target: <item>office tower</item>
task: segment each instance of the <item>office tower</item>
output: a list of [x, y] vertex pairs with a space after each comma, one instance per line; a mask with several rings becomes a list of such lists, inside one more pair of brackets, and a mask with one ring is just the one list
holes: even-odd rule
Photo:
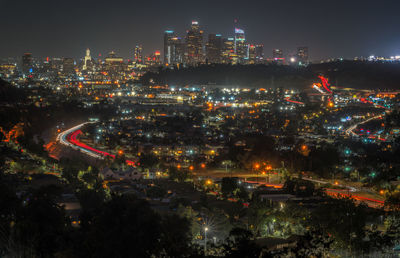
[[160, 65], [161, 63], [160, 54], [160, 50], [159, 52], [158, 50], [154, 52], [154, 58], [155, 64]]
[[144, 62], [147, 66], [151, 67], [155, 67], [161, 65], [160, 53], [161, 52], [157, 50], [149, 56], [144, 58]]
[[22, 69], [23, 73], [28, 74], [26, 73], [32, 72], [33, 67], [33, 63], [32, 54], [30, 53], [24, 53], [22, 57]]
[[192, 65], [196, 65], [202, 62], [203, 62], [203, 31], [201, 30], [197, 21], [192, 21], [191, 28], [187, 31], [186, 40], [187, 64]]
[[127, 66], [124, 62], [123, 58], [122, 57], [118, 57], [114, 51], [111, 51], [105, 59], [104, 61], [103, 70], [107, 72], [111, 79], [117, 80], [125, 78], [124, 77], [124, 72]]
[[84, 58], [83, 70], [87, 70], [89, 66], [90, 67], [92, 65], [91, 62], [92, 61], [90, 53], [90, 49], [89, 48], [86, 50], [86, 54]]
[[298, 47], [297, 52], [298, 63], [301, 65], [307, 65], [309, 61], [308, 47]]
[[240, 29], [235, 27], [235, 31], [234, 29], [235, 34], [234, 41], [234, 53], [235, 53], [237, 57], [238, 63], [244, 63], [247, 61], [248, 57], [248, 46], [246, 43], [244, 30]]
[[135, 63], [140, 64], [144, 63], [143, 62], [142, 47], [142, 45], [136, 45], [135, 49], [134, 50], [134, 59]]
[[71, 75], [75, 74], [75, 63], [73, 58], [63, 58], [63, 74], [66, 75]]
[[237, 61], [237, 57], [234, 51], [234, 38], [226, 38], [228, 39], [223, 39], [223, 43], [222, 58], [222, 62], [228, 64], [236, 63]]
[[273, 49], [273, 59], [278, 58], [283, 58], [283, 51], [280, 49]]
[[261, 44], [257, 44], [256, 46], [255, 44], [255, 49], [256, 63], [258, 63], [259, 64], [264, 62], [264, 60], [263, 45]]
[[184, 62], [185, 52], [185, 45], [181, 38], [177, 37], [172, 30], [166, 30], [164, 36], [164, 64], [169, 66], [170, 65], [174, 65], [179, 64]]
[[172, 38], [175, 38], [174, 31], [170, 30], [166, 30], [164, 33], [164, 64], [171, 64], [172, 48]]
[[248, 44], [248, 64], [255, 64], [257, 60], [256, 59], [256, 46], [251, 44]]
[[221, 34], [209, 34], [208, 37], [208, 41], [206, 45], [206, 58], [208, 63], [221, 63], [222, 51], [222, 41]]
[[274, 49], [273, 52], [273, 61], [278, 64], [284, 64], [283, 51], [280, 49]]

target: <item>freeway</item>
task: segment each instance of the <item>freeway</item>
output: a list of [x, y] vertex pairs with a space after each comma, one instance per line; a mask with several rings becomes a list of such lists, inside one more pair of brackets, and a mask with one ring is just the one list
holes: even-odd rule
[[[103, 157], [109, 157], [113, 158], [117, 157], [113, 154], [96, 149], [83, 143], [79, 141], [78, 137], [82, 132], [80, 129], [85, 125], [93, 122], [87, 122], [80, 124], [62, 132], [57, 136], [57, 141], [64, 145], [83, 152], [84, 153], [94, 158], [101, 159], [105, 158]], [[130, 160], [126, 160], [126, 164], [134, 166], [135, 162]]]
[[61, 143], [63, 145], [70, 147], [74, 149], [79, 150], [90, 156], [96, 158], [101, 159], [103, 158], [100, 154], [96, 153], [74, 144], [74, 143], [69, 142], [69, 138], [72, 133], [78, 130], [86, 124], [90, 123], [88, 122], [86, 122], [73, 127], [62, 132], [57, 136], [57, 141]]
[[[375, 208], [378, 209], [383, 207], [384, 205], [384, 201], [363, 196], [359, 194], [354, 194], [354, 192], [358, 192], [359, 190], [354, 187], [350, 186], [342, 185], [338, 185], [346, 188], [348, 189], [338, 189], [324, 188], [325, 193], [330, 196], [336, 198], [348, 197], [354, 200], [359, 203], [363, 202], [371, 208]], [[262, 182], [254, 181], [250, 181], [246, 180], [245, 182], [253, 184], [264, 185], [268, 187], [271, 187], [279, 189], [279, 188], [283, 188], [283, 184], [273, 184]], [[302, 178], [302, 179], [322, 184], [328, 184], [329, 182], [327, 181], [317, 180], [305, 177]]]
[[379, 115], [375, 116], [360, 122], [355, 124], [350, 127], [345, 131], [346, 135], [351, 136], [349, 135], [358, 136], [354, 131], [359, 125], [366, 123], [372, 120], [377, 119], [382, 117], [382, 115]]

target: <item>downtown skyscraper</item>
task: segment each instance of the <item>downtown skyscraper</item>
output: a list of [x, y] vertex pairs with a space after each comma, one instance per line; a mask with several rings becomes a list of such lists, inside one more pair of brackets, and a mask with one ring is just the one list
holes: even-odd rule
[[143, 55], [142, 51], [143, 51], [142, 45], [136, 45], [134, 51], [134, 60], [136, 64], [142, 64], [144, 60], [143, 59]]
[[221, 34], [209, 34], [208, 37], [208, 41], [206, 45], [206, 62], [209, 63], [221, 63], [222, 55], [222, 47], [223, 43], [222, 39]]
[[184, 63], [185, 51], [185, 47], [184, 43], [181, 38], [177, 37], [177, 35], [171, 30], [167, 30], [164, 34], [164, 65], [174, 65], [182, 63]]
[[309, 61], [309, 58], [308, 47], [298, 47], [297, 52], [297, 58], [300, 65], [307, 65]]
[[186, 40], [186, 42], [187, 64], [192, 65], [196, 65], [203, 62], [204, 61], [203, 48], [203, 32], [200, 28], [198, 21], [192, 21], [191, 28], [187, 31]]
[[248, 56], [248, 46], [246, 43], [245, 34], [244, 30], [237, 27], [237, 22], [235, 19], [234, 38], [234, 52], [237, 57], [237, 63], [243, 63], [247, 62]]

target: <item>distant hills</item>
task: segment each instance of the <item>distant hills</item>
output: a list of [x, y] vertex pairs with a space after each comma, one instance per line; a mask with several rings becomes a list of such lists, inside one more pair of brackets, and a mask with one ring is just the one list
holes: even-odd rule
[[314, 82], [318, 81], [317, 75], [322, 74], [328, 77], [331, 84], [343, 87], [347, 87], [361, 89], [400, 89], [400, 63], [385, 63], [353, 61], [339, 61], [335, 62], [318, 64], [312, 64], [307, 67], [303, 67], [285, 66], [273, 64], [267, 65], [232, 65], [216, 64], [177, 69], [161, 69], [157, 72], [148, 72], [141, 78], [141, 82], [145, 85], [149, 84], [151, 80], [159, 84], [180, 85], [178, 86], [191, 85], [204, 85], [208, 84], [227, 85], [235, 85], [245, 87], [252, 87], [275, 88], [279, 87], [303, 89], [309, 87]]

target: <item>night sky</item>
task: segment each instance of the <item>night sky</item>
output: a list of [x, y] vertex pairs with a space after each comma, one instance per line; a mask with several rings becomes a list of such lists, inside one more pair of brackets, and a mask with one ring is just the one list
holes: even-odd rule
[[146, 54], [156, 50], [162, 50], [163, 42], [163, 31], [167, 29], [175, 30], [180, 36], [184, 36], [185, 30], [189, 27], [192, 20], [198, 20], [205, 33], [220, 33], [225, 37], [233, 35], [233, 21], [236, 17], [244, 29], [249, 43], [263, 43], [266, 57], [271, 57], [273, 48], [282, 48], [285, 55], [295, 51], [298, 46], [308, 46], [312, 60], [333, 57], [351, 58], [355, 56], [379, 55], [384, 56], [400, 55], [400, 0], [338, 0], [334, 1], [322, 0], [261, 0], [257, 1], [247, 0], [198, 0], [194, 1], [166, 0], [160, 1], [148, 0], [144, 1], [64, 0], [0, 0], [0, 57], [20, 57], [24, 51], [31, 51], [35, 57], [84, 57], [86, 47], [90, 48], [94, 57], [100, 53], [105, 54], [113, 49], [123, 58], [132, 58], [134, 45], [142, 44]]

